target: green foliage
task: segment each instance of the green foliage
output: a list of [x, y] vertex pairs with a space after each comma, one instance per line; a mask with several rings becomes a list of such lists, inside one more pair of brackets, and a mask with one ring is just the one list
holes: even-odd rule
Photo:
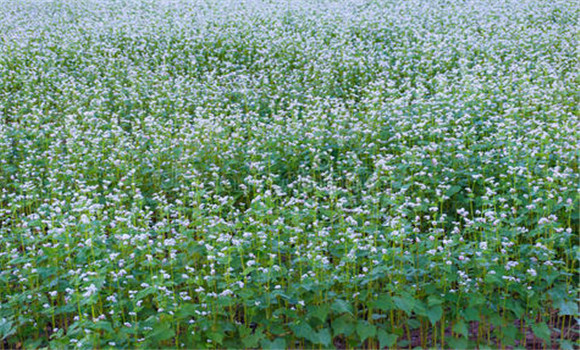
[[284, 338], [277, 338], [276, 340], [270, 341], [266, 339], [262, 340], [260, 344], [263, 349], [272, 350], [286, 349], [288, 347]]
[[385, 331], [381, 329], [379, 329], [377, 333], [379, 342], [381, 348], [388, 347], [393, 347], [396, 343], [398, 336], [394, 334], [390, 334]]
[[139, 348], [246, 349], [325, 348], [520, 348], [535, 346], [574, 348], [578, 321], [579, 158], [577, 20], [580, 9], [570, 1], [502, 1], [495, 4], [454, 0], [362, 1], [171, 0], [167, 1], [10, 1], [0, 8], [0, 337], [3, 348]]
[[4, 318], [0, 319], [0, 335], [2, 335], [2, 340], [4, 340], [15, 333], [16, 331], [17, 330], [12, 327], [13, 323]]
[[531, 326], [533, 331], [534, 335], [545, 341], [550, 345], [551, 343], [551, 331], [549, 327], [546, 323], [537, 323]]
[[356, 331], [357, 335], [361, 338], [359, 339], [364, 342], [366, 339], [375, 337], [377, 330], [375, 326], [371, 324], [370, 324], [366, 321], [358, 321], [356, 325]]

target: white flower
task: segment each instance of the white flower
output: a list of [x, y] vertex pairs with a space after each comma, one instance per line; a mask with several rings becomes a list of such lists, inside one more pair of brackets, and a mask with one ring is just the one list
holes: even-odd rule
[[81, 223], [84, 224], [89, 224], [90, 222], [90, 221], [87, 215], [86, 214], [82, 214], [80, 220]]
[[91, 296], [97, 292], [97, 289], [95, 285], [93, 284], [90, 285], [90, 286], [85, 289], [85, 293], [83, 293], [83, 297], [87, 298]]

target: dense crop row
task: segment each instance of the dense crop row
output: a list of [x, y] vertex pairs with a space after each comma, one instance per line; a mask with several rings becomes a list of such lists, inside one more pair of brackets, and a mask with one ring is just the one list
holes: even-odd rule
[[577, 3], [559, 0], [302, 1], [0, 0], [0, 347], [185, 347], [189, 348], [382, 347], [573, 347], [577, 336], [578, 260], [578, 114]]

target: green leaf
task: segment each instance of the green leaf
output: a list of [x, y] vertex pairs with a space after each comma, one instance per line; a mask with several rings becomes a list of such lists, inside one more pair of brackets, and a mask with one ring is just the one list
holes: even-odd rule
[[509, 324], [505, 327], [502, 327], [502, 331], [506, 345], [513, 345], [517, 337], [518, 331], [517, 326], [516, 328], [513, 324]]
[[185, 304], [181, 306], [180, 306], [178, 311], [175, 314], [176, 318], [182, 320], [189, 319], [194, 315], [197, 308], [195, 304]]
[[0, 318], [0, 336], [2, 336], [1, 340], [4, 340], [9, 336], [15, 333], [16, 329], [12, 328], [12, 322], [7, 320], [6, 318], [2, 318], [1, 320]]
[[437, 306], [432, 307], [427, 310], [427, 316], [429, 319], [432, 325], [435, 325], [441, 318], [443, 314], [443, 310], [441, 306], [437, 304]]
[[251, 334], [253, 330], [250, 328], [242, 324], [242, 325], [239, 326], [238, 331], [241, 338], [243, 338]]
[[462, 319], [461, 319], [453, 325], [452, 329], [456, 334], [460, 334], [467, 338], [468, 335], [468, 329], [466, 324], [464, 320]]
[[307, 323], [305, 322], [301, 322], [301, 323], [291, 326], [291, 329], [296, 337], [301, 338], [308, 340], [312, 339], [312, 338], [315, 333], [311, 326]]
[[353, 323], [350, 316], [346, 315], [344, 315], [332, 321], [332, 325], [333, 333], [335, 336], [343, 334], [348, 337], [349, 335], [353, 333]]
[[451, 186], [447, 192], [446, 195], [450, 197], [457, 193], [461, 190], [461, 187], [459, 186]]
[[147, 338], [153, 341], [158, 342], [164, 341], [173, 338], [175, 334], [175, 330], [173, 329], [169, 323], [164, 323], [160, 322], [153, 327], [153, 331], [147, 336]]
[[263, 349], [268, 350], [285, 350], [286, 348], [286, 342], [284, 338], [278, 338], [271, 341], [267, 339], [263, 339], [260, 344]]
[[317, 332], [316, 336], [317, 340], [312, 342], [317, 344], [321, 344], [325, 346], [329, 346], [330, 345], [332, 340], [331, 333], [329, 328], [325, 328]]
[[210, 332], [207, 334], [209, 338], [215, 342], [215, 343], [220, 344], [223, 342], [224, 336], [225, 336], [223, 332], [213, 331], [215, 332]]
[[406, 321], [407, 325], [408, 326], [410, 330], [412, 330], [420, 328], [421, 325], [420, 321], [414, 318], [411, 318]]
[[410, 295], [407, 294], [400, 297], [394, 297], [393, 300], [398, 309], [404, 311], [407, 315], [411, 315], [411, 313], [415, 304], [415, 299], [410, 296]]
[[500, 327], [504, 326], [504, 322], [503, 318], [499, 315], [495, 313], [490, 316], [489, 315], [489, 319], [490, 323], [496, 327]]
[[575, 349], [575, 344], [568, 340], [561, 340], [560, 343], [560, 348], [563, 350], [571, 350]]
[[318, 344], [329, 345], [332, 340], [331, 334], [330, 333], [330, 329], [326, 328], [318, 332], [314, 331], [307, 322], [303, 322], [299, 324], [292, 327], [291, 328], [294, 333], [296, 337], [305, 339], [314, 344]]
[[330, 306], [328, 305], [319, 305], [321, 306], [316, 306], [311, 308], [310, 314], [311, 316], [316, 318], [323, 322], [325, 322], [330, 311]]
[[245, 347], [250, 348], [256, 348], [260, 342], [264, 337], [263, 331], [260, 329], [256, 329], [254, 332], [242, 338], [242, 342]]
[[429, 307], [443, 304], [444, 300], [439, 297], [434, 295], [430, 295], [428, 298], [428, 299], [427, 303]]
[[412, 311], [417, 314], [423, 316], [427, 316], [428, 314], [428, 310], [426, 304], [421, 302], [421, 301], [416, 300], [413, 306]]
[[557, 303], [557, 307], [559, 310], [559, 315], [562, 316], [574, 316], [578, 315], [578, 305], [572, 301], [567, 301], [561, 300]]
[[361, 340], [361, 342], [366, 340], [368, 338], [373, 338], [376, 334], [377, 330], [375, 326], [371, 324], [368, 323], [368, 321], [361, 321], [357, 323], [356, 327], [356, 331], [359, 336]]
[[549, 344], [551, 340], [551, 331], [549, 327], [546, 323], [538, 323], [533, 325], [532, 326], [532, 330], [535, 335]]
[[37, 338], [39, 339], [29, 339], [24, 341], [25, 348], [33, 349], [37, 349], [41, 348], [42, 342], [43, 344], [43, 339], [41, 338]]
[[371, 316], [373, 320], [377, 320], [384, 319], [388, 318], [388, 315], [383, 314], [379, 314], [373, 313]]
[[135, 296], [135, 300], [141, 300], [148, 296], [149, 295], [151, 295], [157, 292], [157, 290], [156, 289], [152, 287], [148, 287], [138, 292]]
[[446, 336], [445, 340], [449, 347], [449, 348], [454, 349], [465, 349], [469, 348], [468, 344], [468, 339], [466, 338], [447, 338]]
[[386, 294], [382, 294], [372, 303], [372, 307], [384, 311], [388, 311], [394, 308], [395, 306], [390, 296]]
[[110, 322], [101, 320], [95, 323], [94, 322], [93, 329], [96, 330], [102, 330], [107, 332], [112, 333], [114, 332], [112, 326]]
[[478, 309], [474, 307], [470, 307], [466, 309], [465, 309], [463, 313], [466, 321], [479, 321], [480, 319], [480, 315]]
[[340, 299], [336, 299], [331, 306], [332, 311], [333, 311], [340, 314], [347, 313], [351, 315], [353, 314], [352, 311], [352, 306], [348, 303]]
[[390, 334], [388, 333], [384, 330], [380, 329], [378, 332], [378, 339], [380, 344], [380, 348], [388, 347], [392, 347], [396, 343], [398, 336], [394, 334]]
[[519, 301], [515, 300], [510, 300], [506, 302], [506, 306], [509, 310], [513, 311], [516, 318], [520, 318], [524, 313], [525, 311], [523, 307], [521, 306]]
[[404, 348], [408, 347], [410, 343], [409, 340], [404, 339], [404, 340], [399, 341], [397, 344], [397, 348]]

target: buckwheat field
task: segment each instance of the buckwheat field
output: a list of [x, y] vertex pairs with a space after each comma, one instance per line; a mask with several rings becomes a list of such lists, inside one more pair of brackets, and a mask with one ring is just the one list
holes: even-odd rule
[[191, 0], [0, 0], [0, 349], [63, 348], [265, 348], [367, 348], [487, 348], [570, 349], [578, 347], [579, 117], [578, 3], [570, 0]]

